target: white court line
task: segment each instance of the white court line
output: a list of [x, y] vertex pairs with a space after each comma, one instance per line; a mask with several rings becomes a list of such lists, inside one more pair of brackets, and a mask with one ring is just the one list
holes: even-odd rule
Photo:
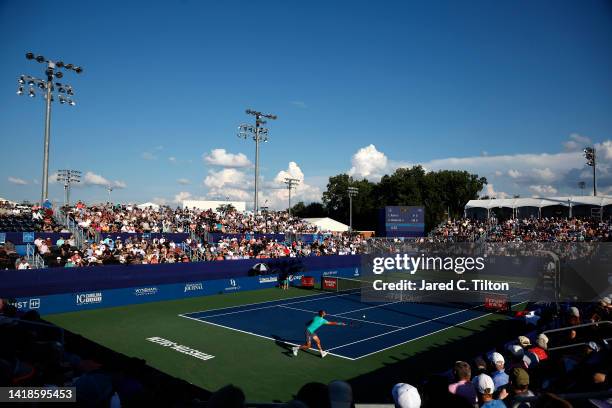
[[[243, 307], [269, 303], [280, 302], [291, 299], [290, 297], [285, 299], [281, 299], [270, 301], [266, 301], [247, 304], [238, 305], [215, 309], [212, 309], [181, 314], [178, 316], [183, 316], [214, 311], [232, 309]], [[327, 296], [322, 296], [319, 294], [300, 296], [297, 299], [308, 297], [321, 296], [316, 298], [286, 303], [282, 305], [287, 305], [303, 303], [326, 299], [350, 295], [354, 293], [345, 293]], [[271, 305], [229, 312], [203, 316], [202, 318], [208, 318], [240, 313], [271, 308], [281, 306], [278, 304]]]
[[[390, 327], [397, 328], [399, 329], [404, 327], [382, 323], [370, 321], [359, 319], [344, 317], [343, 315], [342, 319], [352, 320], [366, 323], [385, 326]], [[319, 312], [305, 309], [295, 308], [282, 305], [277, 306], [279, 307], [294, 310], [312, 313], [315, 314]], [[329, 314], [329, 316], [338, 316], [333, 314]]]
[[[485, 304], [481, 304], [473, 307], [464, 309], [451, 313], [434, 318], [421, 322], [410, 325], [400, 329], [377, 335], [342, 345], [331, 348], [330, 350], [338, 349], [347, 346], [366, 341], [389, 334], [417, 326], [447, 317], [456, 314], [475, 309], [484, 305]], [[489, 313], [460, 323], [461, 324], [465, 323], [478, 318], [487, 316], [493, 313]], [[412, 341], [421, 338], [430, 334], [425, 335], [411, 340]], [[445, 330], [451, 327], [455, 327], [454, 325], [446, 328], [442, 330]], [[436, 333], [441, 330], [439, 330], [438, 331], [430, 333], [431, 334]], [[517, 294], [513, 296], [519, 296], [520, 294]], [[520, 302], [519, 304], [526, 303], [524, 302]], [[408, 343], [406, 342], [397, 345]], [[521, 294], [529, 292], [526, 291]], [[373, 352], [375, 353], [379, 351]], [[374, 353], [370, 353], [369, 355]]]
[[[353, 360], [357, 360], [377, 353], [396, 347], [403, 345], [422, 338], [462, 325], [471, 321], [478, 320], [494, 313], [487, 313], [487, 314], [470, 319], [462, 322], [457, 326], [451, 326], [429, 333], [423, 335], [397, 344], [380, 349], [358, 357]], [[528, 302], [526, 301], [516, 304], [518, 305]]]
[[[179, 315], [181, 317], [196, 321], [200, 323], [204, 323], [223, 328], [231, 330], [245, 334], [247, 334], [266, 339], [274, 341], [279, 341], [285, 344], [292, 346], [299, 346], [300, 344], [293, 343], [282, 340], [276, 339], [255, 333], [238, 329], [232, 327], [219, 324], [183, 315]], [[329, 355], [353, 361], [356, 359], [345, 356], [329, 352]], [[311, 350], [319, 351], [313, 348], [312, 347]]]
[[376, 308], [382, 307], [402, 302], [403, 301], [394, 301], [396, 302], [392, 302], [374, 306], [367, 307], [359, 309], [352, 310], [345, 312], [333, 314], [336, 316], [342, 316], [342, 315], [371, 309]]
[[371, 340], [372, 339], [403, 330], [414, 327], [447, 317], [453, 315], [478, 308], [484, 305], [478, 305], [471, 308], [464, 309], [444, 315], [433, 318], [417, 323], [407, 326], [398, 328], [398, 330], [393, 330], [393, 331], [377, 335], [356, 341], [332, 348], [332, 349], [336, 349], [362, 342]]

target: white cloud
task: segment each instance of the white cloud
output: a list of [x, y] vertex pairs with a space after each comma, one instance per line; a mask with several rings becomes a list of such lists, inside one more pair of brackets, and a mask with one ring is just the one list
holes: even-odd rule
[[206, 187], [218, 189], [226, 186], [235, 187], [241, 187], [248, 183], [247, 182], [246, 174], [243, 172], [234, 168], [226, 168], [218, 171], [210, 170], [208, 176], [204, 179], [203, 183]]
[[550, 185], [531, 185], [528, 189], [535, 193], [536, 197], [538, 195], [549, 196], [557, 193], [558, 191], [557, 189]]
[[161, 206], [167, 205], [168, 204], [168, 200], [164, 198], [160, 197], [154, 197], [152, 200], [152, 202]]
[[83, 179], [84, 183], [90, 185], [94, 185], [107, 186], [111, 184], [109, 180], [102, 176], [98, 174], [96, 174], [90, 171], [87, 171]]
[[366, 178], [372, 180], [378, 179], [388, 172], [388, 160], [385, 154], [376, 149], [375, 145], [371, 144], [367, 146], [359, 149], [353, 156], [351, 160], [352, 166], [348, 173], [351, 176], [358, 178]]
[[226, 199], [238, 201], [243, 201], [250, 202], [252, 199], [252, 194], [249, 192], [243, 189], [227, 187], [218, 189], [214, 188], [209, 190], [207, 197], [214, 200], [226, 200]]
[[187, 200], [192, 198], [192, 194], [189, 192], [182, 191], [180, 192], [174, 196], [173, 202], [179, 204], [183, 202], [181, 201]]
[[580, 151], [586, 146], [591, 145], [592, 142], [590, 138], [581, 135], [576, 133], [572, 133], [567, 141], [563, 142], [563, 145], [566, 151]]
[[596, 145], [596, 155], [597, 155], [596, 159], [603, 160], [612, 160], [612, 140], [607, 140], [602, 143]]
[[501, 171], [497, 170], [496, 170], [494, 174], [495, 174], [495, 176], [499, 177], [503, 175], [503, 173]]
[[224, 149], [214, 149], [209, 153], [203, 155], [203, 159], [207, 164], [212, 165], [226, 167], [233, 167], [238, 168], [243, 167], [247, 167], [251, 166], [251, 162], [248, 159], [245, 154], [241, 153], [234, 154], [228, 152]]
[[106, 178], [101, 175], [89, 171], [84, 174], [83, 180], [84, 185], [91, 185], [102, 186], [106, 187], [111, 186], [118, 189], [122, 189], [127, 187], [127, 184], [123, 181], [116, 180], [112, 181]]
[[554, 172], [549, 169], [550, 168], [539, 169], [535, 168], [537, 169], [533, 169], [533, 173], [537, 176], [536, 177], [546, 182], [550, 182], [556, 179], [557, 177]]
[[177, 183], [181, 185], [188, 185], [190, 184], [190, 180], [186, 178], [179, 178], [178, 180], [177, 178]]
[[17, 185], [26, 185], [29, 183], [25, 180], [17, 177], [9, 176], [8, 179], [9, 183]]
[[172, 163], [176, 163], [177, 159], [175, 158], [177, 157], [171, 156], [169, 158], [168, 156], [168, 161], [170, 161]]
[[521, 176], [521, 173], [517, 170], [513, 169], [509, 169], [511, 170], [508, 170], [508, 176], [512, 178], [517, 178]]
[[494, 186], [492, 183], [487, 183], [489, 184], [485, 185], [480, 195], [487, 196], [490, 198], [494, 198], [503, 199], [510, 197], [508, 196], [510, 195], [505, 192], [499, 191], [495, 191]]

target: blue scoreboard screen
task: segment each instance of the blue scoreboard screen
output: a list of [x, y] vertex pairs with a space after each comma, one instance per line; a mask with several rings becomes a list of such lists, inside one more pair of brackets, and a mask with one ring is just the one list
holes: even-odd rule
[[415, 206], [387, 206], [384, 211], [385, 211], [384, 221], [385, 225], [385, 232], [387, 237], [419, 237], [424, 235], [425, 223], [425, 213], [423, 207]]

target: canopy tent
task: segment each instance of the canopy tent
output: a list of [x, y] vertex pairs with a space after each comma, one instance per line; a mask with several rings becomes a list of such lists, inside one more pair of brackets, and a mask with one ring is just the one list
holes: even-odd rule
[[[588, 211], [600, 211], [597, 216], [604, 214], [604, 207], [612, 205], [612, 197], [608, 196], [561, 196], [563, 197], [533, 198], [492, 199], [470, 200], [465, 207], [466, 217], [469, 209], [474, 215], [478, 214], [478, 210], [486, 210], [486, 217], [489, 217], [492, 210], [502, 213], [512, 211], [512, 217], [519, 217], [519, 212], [521, 217], [530, 216], [542, 216], [543, 213], [549, 213], [549, 216], [569, 215], [571, 217], [573, 213], [582, 212], [586, 216]], [[609, 212], [608, 208], [605, 212]]]
[[568, 206], [589, 205], [603, 207], [603, 206], [612, 205], [612, 197], [604, 196], [569, 196], [565, 197], [535, 198], [494, 199], [471, 200], [466, 204], [465, 209], [476, 208], [488, 209], [497, 208], [505, 208], [535, 207], [540, 208], [557, 205]]
[[349, 230], [349, 226], [345, 224], [339, 222], [328, 217], [323, 218], [304, 218], [303, 220], [309, 224], [316, 226], [319, 230], [323, 231], [340, 232], [345, 232]]
[[151, 207], [156, 210], [160, 208], [161, 207], [157, 204], [151, 202], [148, 202], [137, 205], [136, 207], [140, 209], [143, 209]]

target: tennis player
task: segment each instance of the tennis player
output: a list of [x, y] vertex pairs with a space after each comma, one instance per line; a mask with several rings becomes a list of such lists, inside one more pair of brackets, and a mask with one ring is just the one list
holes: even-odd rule
[[346, 326], [346, 323], [336, 322], [329, 321], [324, 318], [326, 314], [325, 310], [320, 310], [305, 329], [305, 335], [306, 341], [304, 345], [298, 346], [292, 348], [293, 355], [297, 356], [299, 349], [306, 351], [310, 349], [312, 339], [315, 342], [322, 358], [326, 356], [329, 352], [323, 351], [319, 337], [316, 335], [316, 331], [323, 325], [333, 325]]

